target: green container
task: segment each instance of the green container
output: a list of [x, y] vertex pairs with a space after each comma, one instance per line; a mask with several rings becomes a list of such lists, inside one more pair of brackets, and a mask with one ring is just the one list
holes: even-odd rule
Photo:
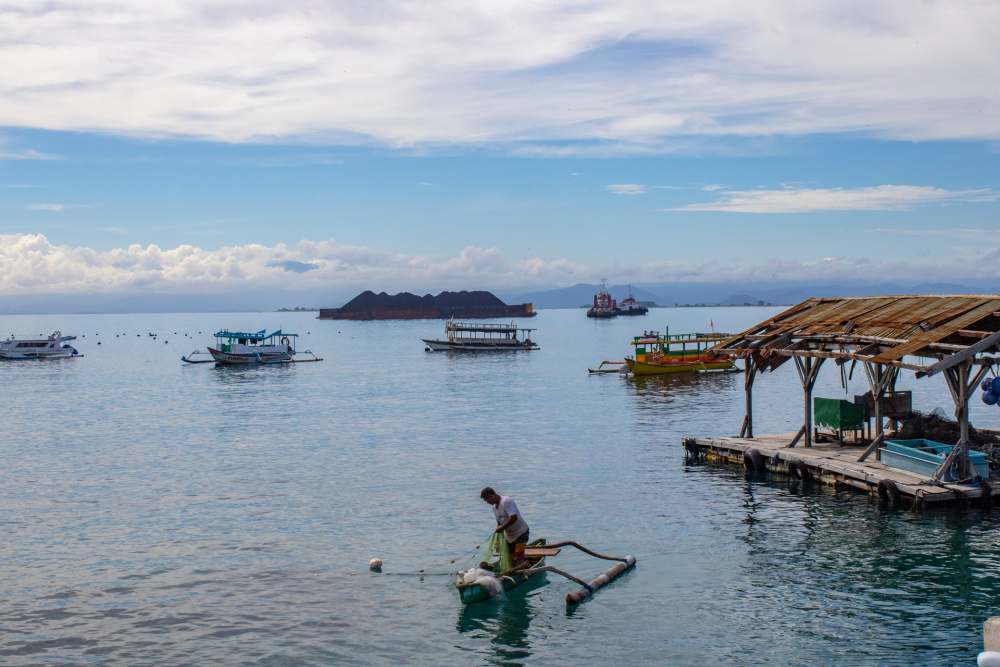
[[839, 431], [854, 430], [859, 430], [863, 428], [864, 420], [864, 407], [845, 400], [815, 397], [813, 403], [815, 424], [829, 427]]

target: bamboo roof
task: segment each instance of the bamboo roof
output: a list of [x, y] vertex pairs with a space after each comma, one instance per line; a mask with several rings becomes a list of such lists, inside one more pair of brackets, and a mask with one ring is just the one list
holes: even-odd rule
[[751, 357], [761, 370], [772, 370], [791, 357], [833, 358], [840, 364], [850, 361], [861, 361], [915, 370], [919, 376], [935, 374], [969, 360], [979, 365], [1000, 364], [1000, 357], [989, 356], [1000, 351], [1000, 295], [969, 295], [925, 296], [905, 295], [901, 296], [814, 298], [806, 300], [725, 340], [713, 349], [714, 353], [743, 358]]

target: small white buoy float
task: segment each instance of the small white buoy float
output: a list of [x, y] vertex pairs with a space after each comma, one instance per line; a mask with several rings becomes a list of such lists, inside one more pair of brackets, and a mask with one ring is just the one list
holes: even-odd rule
[[377, 558], [372, 558], [369, 562], [369, 567], [370, 571], [375, 572], [381, 572], [383, 563], [381, 559]]

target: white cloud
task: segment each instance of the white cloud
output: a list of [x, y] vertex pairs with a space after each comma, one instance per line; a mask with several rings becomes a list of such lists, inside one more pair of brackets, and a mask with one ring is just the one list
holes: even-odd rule
[[25, 209], [33, 211], [52, 212], [63, 212], [72, 209], [90, 208], [88, 205], [76, 204], [54, 203], [38, 203], [34, 204], [29, 204], [24, 206]]
[[[277, 3], [260, 0], [180, 0], [168, 3], [142, 3], [131, 0], [61, 0], [57, 3], [0, 2], [0, 126], [161, 135], [190, 135], [230, 141], [292, 137], [322, 143], [380, 142], [393, 146], [497, 143], [528, 152], [574, 154], [581, 146], [543, 145], [547, 142], [593, 141], [586, 151], [650, 153], [669, 149], [677, 138], [739, 135], [761, 137], [822, 132], [857, 132], [895, 138], [1000, 139], [1000, 57], [994, 43], [1000, 21], [1000, 3], [971, 0], [914, 3], [909, 0], [787, 2], [780, 0], [655, 3], [633, 0], [610, 3], [474, 3], [440, 0], [412, 3]], [[21, 150], [15, 159], [42, 159], [42, 154]]]
[[632, 196], [644, 194], [646, 191], [646, 187], [641, 184], [611, 184], [606, 186], [607, 190], [612, 193], [618, 195]]
[[63, 160], [62, 156], [53, 154], [45, 153], [31, 149], [9, 150], [4, 150], [2, 142], [0, 142], [0, 161], [5, 160], [25, 160], [40, 161]]
[[137, 244], [103, 250], [52, 243], [42, 234], [0, 234], [0, 296], [57, 294], [162, 294], [245, 293], [254, 289], [322, 293], [373, 288], [378, 290], [449, 289], [483, 288], [497, 290], [516, 290], [569, 285], [605, 276], [612, 282], [734, 282], [786, 280], [858, 281], [859, 276], [877, 276], [886, 280], [940, 281], [981, 280], [981, 267], [993, 265], [1000, 257], [1000, 248], [981, 247], [981, 257], [970, 257], [967, 249], [948, 254], [936, 253], [932, 259], [887, 260], [853, 256], [795, 260], [780, 257], [763, 259], [758, 263], [740, 263], [722, 259], [695, 263], [680, 261], [584, 265], [560, 258], [507, 259], [495, 248], [466, 247], [452, 257], [427, 257], [323, 241], [303, 240], [293, 244], [249, 244], [209, 249], [187, 244], [171, 248]]
[[788, 213], [805, 213], [825, 211], [892, 210], [905, 210], [924, 205], [959, 202], [988, 202], [1000, 199], [1000, 193], [988, 188], [956, 190], [927, 186], [897, 185], [882, 185], [862, 188], [793, 188], [725, 191], [716, 201], [689, 204], [664, 211], [688, 211], [779, 214]]
[[[318, 289], [349, 286], [386, 289], [412, 289], [415, 284], [468, 289], [469, 285], [498, 286], [526, 286], [581, 280], [588, 270], [564, 259], [548, 260], [537, 258], [508, 262], [497, 249], [466, 247], [453, 257], [438, 258], [375, 250], [367, 247], [342, 245], [332, 241], [303, 240], [293, 246], [280, 243], [273, 246], [251, 244], [210, 249], [185, 244], [168, 250], [153, 244], [144, 246], [137, 244], [105, 250], [53, 244], [42, 234], [0, 234], [0, 294], [75, 294], [112, 293], [145, 290], [178, 293], [236, 290], [256, 286], [271, 289]], [[120, 230], [111, 227], [104, 229], [112, 234]]]
[[712, 192], [724, 189], [727, 187], [725, 185], [717, 184], [707, 184], [701, 187], [702, 190], [708, 192]]

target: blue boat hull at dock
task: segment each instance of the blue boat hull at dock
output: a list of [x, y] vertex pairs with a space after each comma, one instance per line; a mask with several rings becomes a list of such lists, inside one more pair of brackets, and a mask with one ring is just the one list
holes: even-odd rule
[[[932, 477], [951, 451], [954, 446], [923, 439], [914, 439], [910, 440], [887, 440], [884, 447], [880, 449], [881, 460], [885, 465]], [[978, 475], [985, 479], [989, 479], [989, 469], [985, 454], [971, 449], [969, 455], [973, 467]], [[955, 481], [954, 474], [950, 471], [943, 477], [943, 481]]]

